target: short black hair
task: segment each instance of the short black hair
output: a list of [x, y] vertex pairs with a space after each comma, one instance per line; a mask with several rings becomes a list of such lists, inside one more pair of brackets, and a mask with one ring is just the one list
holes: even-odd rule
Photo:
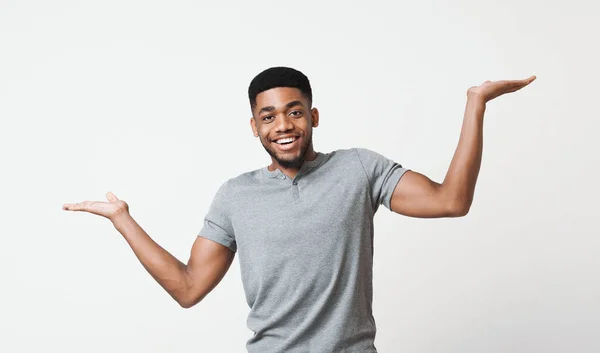
[[271, 67], [256, 75], [249, 85], [248, 92], [250, 103], [252, 109], [256, 108], [256, 98], [259, 93], [277, 87], [290, 87], [299, 89], [303, 95], [308, 101], [310, 106], [312, 103], [312, 92], [309, 80], [303, 73], [295, 69], [287, 67]]

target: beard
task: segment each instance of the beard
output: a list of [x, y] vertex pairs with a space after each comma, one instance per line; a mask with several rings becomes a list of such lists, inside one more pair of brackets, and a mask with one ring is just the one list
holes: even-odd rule
[[269, 144], [268, 147], [263, 141], [261, 137], [260, 139], [261, 143], [267, 152], [281, 167], [286, 168], [300, 169], [304, 161], [306, 152], [311, 144], [312, 140], [312, 135], [311, 133], [307, 139], [302, 138], [303, 143], [300, 147], [300, 154], [290, 159], [289, 157], [285, 159], [278, 155], [276, 150]]

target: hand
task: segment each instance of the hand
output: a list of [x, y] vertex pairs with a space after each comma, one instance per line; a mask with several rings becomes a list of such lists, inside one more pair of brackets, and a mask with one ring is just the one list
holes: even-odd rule
[[536, 79], [536, 76], [532, 76], [522, 80], [517, 80], [489, 81], [485, 81], [482, 85], [470, 87], [466, 95], [470, 98], [474, 97], [481, 99], [485, 103], [501, 95], [519, 90], [532, 82]]
[[63, 204], [63, 210], [76, 211], [83, 211], [109, 218], [112, 222], [116, 216], [128, 213], [129, 209], [126, 202], [118, 199], [112, 192], [109, 192], [105, 195], [109, 202], [95, 201], [84, 201], [80, 203], [72, 204]]

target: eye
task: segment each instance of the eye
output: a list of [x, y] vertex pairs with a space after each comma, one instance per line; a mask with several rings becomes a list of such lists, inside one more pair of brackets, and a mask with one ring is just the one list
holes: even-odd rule
[[265, 121], [270, 118], [273, 118], [273, 116], [264, 116], [262, 119], [262, 121]]
[[289, 113], [292, 114], [290, 115], [297, 116], [302, 115], [302, 112], [299, 110], [295, 110]]

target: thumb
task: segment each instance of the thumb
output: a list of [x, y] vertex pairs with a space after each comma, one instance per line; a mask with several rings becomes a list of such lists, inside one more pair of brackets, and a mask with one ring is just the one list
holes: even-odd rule
[[111, 202], [117, 201], [118, 199], [112, 192], [108, 192], [106, 195], [107, 199]]

